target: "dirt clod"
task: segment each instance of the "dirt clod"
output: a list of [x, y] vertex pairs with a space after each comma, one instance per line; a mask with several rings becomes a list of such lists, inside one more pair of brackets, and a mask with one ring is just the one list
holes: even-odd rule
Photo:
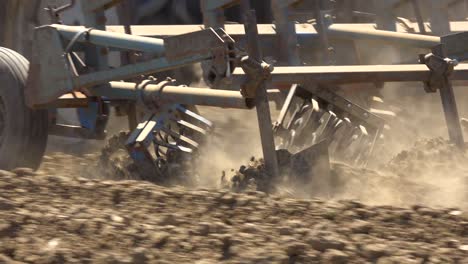
[[346, 253], [345, 252], [333, 249], [329, 249], [331, 250], [328, 250], [324, 253], [322, 258], [324, 263], [339, 264], [344, 264], [349, 262], [350, 256]]

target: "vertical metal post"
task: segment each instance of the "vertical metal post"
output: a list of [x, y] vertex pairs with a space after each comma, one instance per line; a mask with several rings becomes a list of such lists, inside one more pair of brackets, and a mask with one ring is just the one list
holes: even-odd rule
[[374, 0], [374, 4], [376, 8], [376, 13], [377, 15], [376, 20], [377, 28], [379, 29], [391, 31], [395, 31], [397, 30], [396, 25], [396, 19], [394, 15], [394, 7], [395, 1], [390, 1]]
[[[108, 68], [108, 52], [107, 48], [102, 47], [90, 46], [86, 46], [85, 49], [85, 64], [89, 67], [93, 68], [97, 70], [104, 70]], [[92, 11], [91, 7], [89, 6], [93, 4], [89, 1], [82, 1], [81, 4], [84, 20], [84, 26], [90, 28], [101, 30], [105, 30], [106, 21], [105, 12], [104, 10], [100, 10]]]
[[287, 62], [291, 66], [300, 66], [300, 61], [298, 49], [298, 43], [297, 36], [295, 28], [295, 23], [289, 20], [289, 8], [287, 4], [284, 0], [272, 0], [272, 9], [274, 17], [277, 34], [278, 42], [279, 43], [278, 50], [280, 57], [281, 62]]
[[210, 6], [210, 2], [213, 1], [217, 1], [215, 0], [203, 0], [201, 1], [201, 5], [203, 16], [203, 22], [205, 27], [222, 28], [224, 28], [225, 21], [224, 10], [220, 8], [211, 9], [207, 7]]
[[420, 6], [419, 0], [412, 0], [412, 3], [414, 11], [415, 16], [418, 24], [419, 30], [420, 33], [425, 35], [427, 33], [425, 29], [425, 26]]
[[[289, 8], [288, 3], [283, 0], [272, 0], [271, 4], [277, 32], [278, 49], [280, 54], [280, 61], [283, 63], [287, 62], [288, 65], [293, 66], [300, 66], [301, 62], [299, 55], [298, 46], [297, 33], [296, 35], [295, 23], [289, 20]], [[274, 125], [274, 130], [281, 126], [292, 103], [293, 98], [297, 91], [298, 86], [297, 84], [293, 84], [288, 92], [277, 120]]]
[[[445, 117], [450, 141], [457, 145], [459, 147], [464, 147], [464, 140], [458, 112], [454, 93], [451, 80], [449, 80], [448, 76], [444, 76], [444, 81], [440, 88], [440, 94]], [[440, 45], [432, 50], [433, 54], [444, 58], [446, 57], [446, 53], [443, 48], [443, 45]]]
[[337, 13], [335, 21], [338, 23], [353, 23], [355, 22], [355, 18], [353, 14], [354, 6], [355, 5], [354, 1], [339, 1], [338, 3], [337, 1], [336, 13]]
[[[267, 96], [267, 89], [268, 82], [265, 82], [257, 89], [256, 94], [255, 103], [259, 127], [261, 139], [263, 155], [267, 172], [271, 178], [276, 178], [279, 174], [278, 165], [273, 133], [269, 104]], [[254, 10], [250, 10], [245, 15], [245, 29], [247, 40], [248, 53], [251, 58], [259, 62], [262, 62], [262, 55], [259, 42], [256, 18], [256, 14]]]
[[240, 6], [241, 14], [247, 13], [251, 8], [250, 4], [250, 0], [241, 0], [240, 2]]
[[[95, 70], [108, 70], [109, 66], [108, 55], [109, 51], [108, 48], [102, 47], [91, 46], [87, 46], [84, 53], [85, 55], [85, 63], [88, 68]], [[106, 30], [106, 18], [104, 9], [93, 10], [90, 5], [97, 4], [97, 2], [85, 1], [81, 1], [81, 6], [83, 14], [84, 20], [84, 26], [90, 28], [94, 28], [100, 30]], [[96, 122], [99, 126], [94, 130], [101, 132], [105, 132], [105, 127], [107, 123], [109, 117], [108, 112], [108, 108], [100, 99], [98, 102], [99, 111], [98, 109], [98, 118]]]
[[324, 60], [326, 64], [332, 65], [335, 63], [333, 47], [330, 46], [330, 42], [328, 36], [328, 31], [327, 29], [330, 24], [330, 14], [326, 11], [322, 11], [322, 6], [318, 0], [316, 0], [314, 8], [314, 14], [316, 21], [316, 31], [318, 32], [322, 47], [324, 55]]
[[448, 12], [448, 4], [449, 4], [447, 0], [430, 0], [428, 4], [429, 4], [431, 8], [430, 10], [432, 35], [437, 35], [439, 36], [448, 34], [450, 31], [450, 22]]
[[[132, 13], [127, 10], [135, 10], [135, 5], [134, 1], [126, 1], [119, 4], [118, 9], [118, 14], [120, 22], [124, 25], [124, 29], [126, 34], [132, 34], [131, 27], [134, 19]], [[129, 130], [132, 131], [136, 129], [138, 124], [137, 115], [136, 103], [132, 102], [128, 102], [127, 107], [127, 117]], [[136, 59], [134, 51], [126, 51], [121, 53], [121, 65], [133, 64], [136, 63]], [[140, 80], [135, 80], [136, 83]]]

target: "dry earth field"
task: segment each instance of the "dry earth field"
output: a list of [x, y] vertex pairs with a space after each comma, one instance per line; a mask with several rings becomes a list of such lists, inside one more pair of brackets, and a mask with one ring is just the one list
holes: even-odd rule
[[236, 193], [215, 186], [192, 189], [177, 187], [168, 188], [140, 181], [109, 179], [113, 175], [107, 175], [95, 167], [100, 153], [77, 156], [61, 153], [51, 153], [45, 157], [42, 168], [37, 172], [26, 169], [18, 169], [13, 172], [0, 171], [0, 263], [225, 263], [468, 263], [468, 217], [466, 155], [441, 139], [418, 141], [413, 148], [398, 155], [379, 170], [358, 169], [342, 164], [333, 164], [332, 169], [333, 191], [329, 197], [301, 199], [252, 191]]

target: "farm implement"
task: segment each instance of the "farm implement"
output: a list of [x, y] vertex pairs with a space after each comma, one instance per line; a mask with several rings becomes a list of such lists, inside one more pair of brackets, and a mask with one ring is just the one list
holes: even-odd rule
[[[427, 93], [439, 92], [450, 140], [461, 148], [464, 142], [452, 85], [453, 80], [468, 81], [468, 65], [461, 63], [466, 57], [465, 41], [468, 33], [463, 31], [441, 37], [437, 36], [378, 29], [361, 24], [335, 23], [333, 12], [316, 7], [310, 16], [315, 18], [306, 24], [290, 21], [291, 7], [301, 1], [270, 1], [275, 24], [257, 24], [256, 16], [248, 1], [201, 1], [205, 25], [106, 25], [105, 11], [122, 1], [111, 0], [81, 0], [80, 5], [84, 19], [82, 27], [60, 24], [60, 14], [76, 5], [76, 1], [59, 8], [48, 8], [54, 23], [35, 28], [31, 63], [12, 50], [0, 48], [0, 64], [2, 84], [0, 91], [0, 168], [39, 167], [49, 135], [104, 140], [111, 108], [128, 117], [128, 132], [124, 145], [137, 170], [148, 179], [170, 177], [193, 166], [193, 158], [215, 125], [197, 111], [197, 106], [211, 106], [223, 108], [248, 109], [256, 112], [260, 134], [265, 171], [271, 179], [280, 177], [279, 153], [286, 151], [291, 154], [289, 166], [301, 167], [300, 174], [326, 175], [330, 158], [365, 166], [385, 131], [388, 118], [394, 117], [392, 111], [380, 111], [371, 107], [372, 100], [380, 100], [375, 96], [363, 103], [346, 98], [346, 88], [360, 93], [359, 87], [377, 91], [387, 82], [420, 82]], [[367, 65], [359, 59], [356, 41], [375, 41], [425, 52], [406, 59], [414, 63]], [[202, 65], [205, 88], [197, 88], [181, 84], [169, 76], [162, 78], [151, 76], [198, 63]], [[76, 108], [80, 122], [78, 126], [59, 124], [55, 118], [57, 109]], [[234, 5], [238, 5], [243, 15], [242, 24], [227, 24], [222, 13]], [[109, 59], [114, 54], [126, 55], [127, 61], [112, 66]], [[279, 113], [274, 119], [271, 113], [270, 102], [280, 102]], [[420, 32], [426, 33], [423, 21], [419, 21]]]

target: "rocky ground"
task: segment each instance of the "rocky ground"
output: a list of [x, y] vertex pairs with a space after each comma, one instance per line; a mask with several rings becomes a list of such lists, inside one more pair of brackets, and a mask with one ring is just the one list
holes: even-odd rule
[[303, 200], [268, 196], [261, 192], [234, 193], [222, 190], [199, 190], [193, 191], [176, 188], [169, 189], [142, 182], [130, 181], [110, 181], [77, 177], [64, 173], [59, 175], [37, 174], [27, 170], [18, 170], [12, 173], [2, 171], [0, 185], [0, 263], [9, 263], [185, 263], [364, 263], [468, 263], [468, 214], [456, 209], [433, 209], [421, 206], [402, 208], [387, 206], [368, 206], [355, 201], [326, 202], [319, 200]]
[[18, 169], [13, 172], [0, 171], [0, 263], [258, 263], [468, 263], [468, 223], [466, 190], [468, 185], [465, 152], [455, 148], [442, 139], [433, 139], [418, 142], [407, 151], [401, 153], [379, 170], [353, 168], [344, 164], [336, 163], [332, 165], [331, 179], [334, 187], [330, 189], [328, 197], [306, 199], [290, 198], [286, 195], [270, 195], [252, 190], [238, 193], [216, 188], [191, 190], [181, 187], [166, 188], [142, 181], [123, 180], [113, 181], [96, 167], [100, 154], [87, 154], [79, 157], [62, 153], [51, 153], [45, 157], [42, 167], [37, 173], [26, 169]]

